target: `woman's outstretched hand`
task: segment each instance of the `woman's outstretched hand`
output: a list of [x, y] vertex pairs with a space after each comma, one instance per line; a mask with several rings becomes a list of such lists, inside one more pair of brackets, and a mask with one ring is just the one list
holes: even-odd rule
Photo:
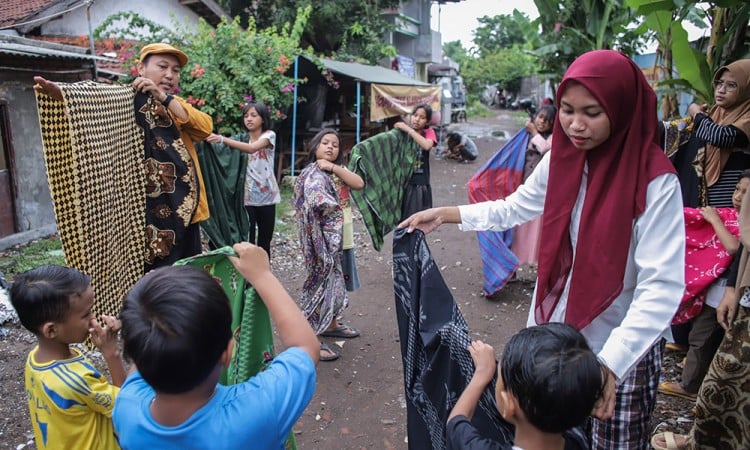
[[435, 230], [443, 223], [460, 223], [460, 213], [457, 207], [438, 207], [421, 211], [414, 214], [403, 221], [397, 227], [398, 229], [407, 228], [407, 232], [412, 233], [416, 228], [427, 234]]

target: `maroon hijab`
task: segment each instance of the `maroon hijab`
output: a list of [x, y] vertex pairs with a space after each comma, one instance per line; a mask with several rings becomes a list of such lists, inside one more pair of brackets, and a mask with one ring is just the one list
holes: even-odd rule
[[[621, 292], [634, 220], [644, 212], [648, 183], [658, 175], [675, 171], [658, 143], [657, 97], [638, 66], [621, 53], [609, 50], [597, 50], [580, 55], [569, 67], [557, 91], [557, 106], [570, 81], [576, 81], [590, 91], [604, 109], [610, 121], [611, 130], [609, 138], [597, 148], [586, 151], [577, 149], [565, 134], [558, 119], [554, 125], [549, 176], [543, 217], [542, 240], [539, 257], [535, 317], [537, 323], [547, 323], [558, 302], [572, 268], [572, 277], [564, 321], [581, 330], [610, 305]], [[587, 185], [578, 234], [575, 263], [570, 236], [571, 215], [579, 190], [585, 163], [589, 163]]]

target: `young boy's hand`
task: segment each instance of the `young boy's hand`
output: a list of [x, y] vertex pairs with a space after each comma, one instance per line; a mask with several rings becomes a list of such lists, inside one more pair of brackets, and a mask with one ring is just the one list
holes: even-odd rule
[[246, 280], [253, 284], [256, 279], [266, 273], [270, 273], [270, 265], [268, 255], [263, 248], [257, 246], [246, 242], [234, 244], [233, 248], [239, 257], [229, 257], [229, 259], [235, 267], [242, 275]]
[[92, 317], [90, 324], [89, 332], [93, 343], [102, 353], [105, 357], [114, 356], [119, 356], [118, 337], [118, 333], [121, 327], [121, 321], [113, 316], [103, 315], [101, 316], [104, 326], [101, 326], [98, 320]]
[[495, 374], [497, 363], [495, 357], [495, 352], [492, 346], [476, 339], [469, 345], [468, 350], [474, 362], [475, 366], [474, 378], [487, 384], [491, 381]]

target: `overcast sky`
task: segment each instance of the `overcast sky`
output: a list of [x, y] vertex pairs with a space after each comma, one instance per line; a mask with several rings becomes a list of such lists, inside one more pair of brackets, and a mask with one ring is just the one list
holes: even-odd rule
[[[535, 19], [539, 15], [533, 0], [466, 0], [455, 3], [444, 4], [439, 8], [437, 3], [432, 3], [431, 18], [431, 28], [441, 32], [443, 43], [460, 40], [464, 48], [468, 49], [472, 47], [473, 32], [479, 25], [477, 18], [484, 16], [493, 17], [500, 14], [512, 14], [513, 8], [523, 12], [531, 19]], [[703, 31], [689, 24], [683, 23], [691, 40], [695, 39], [704, 34], [708, 34], [709, 30]]]
[[462, 41], [464, 48], [472, 47], [473, 31], [480, 25], [476, 18], [485, 16], [493, 17], [501, 14], [512, 14], [514, 8], [527, 14], [531, 19], [535, 19], [539, 15], [533, 0], [466, 0], [456, 3], [446, 3], [439, 7], [437, 3], [432, 3], [431, 18], [431, 26], [433, 30], [439, 30], [442, 35], [442, 43], [458, 40]]

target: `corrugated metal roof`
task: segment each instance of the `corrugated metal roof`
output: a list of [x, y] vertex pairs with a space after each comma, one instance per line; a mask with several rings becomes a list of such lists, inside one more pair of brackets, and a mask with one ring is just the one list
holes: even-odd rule
[[394, 70], [379, 66], [373, 66], [356, 63], [350, 63], [325, 59], [320, 59], [321, 63], [327, 68], [333, 72], [337, 73], [359, 80], [371, 83], [397, 85], [424, 86], [431, 86], [430, 84], [410, 78]]
[[0, 54], [29, 57], [34, 58], [55, 58], [81, 60], [117, 61], [112, 59], [89, 55], [84, 48], [68, 46], [57, 44], [49, 44], [39, 41], [15, 37], [0, 36]]

